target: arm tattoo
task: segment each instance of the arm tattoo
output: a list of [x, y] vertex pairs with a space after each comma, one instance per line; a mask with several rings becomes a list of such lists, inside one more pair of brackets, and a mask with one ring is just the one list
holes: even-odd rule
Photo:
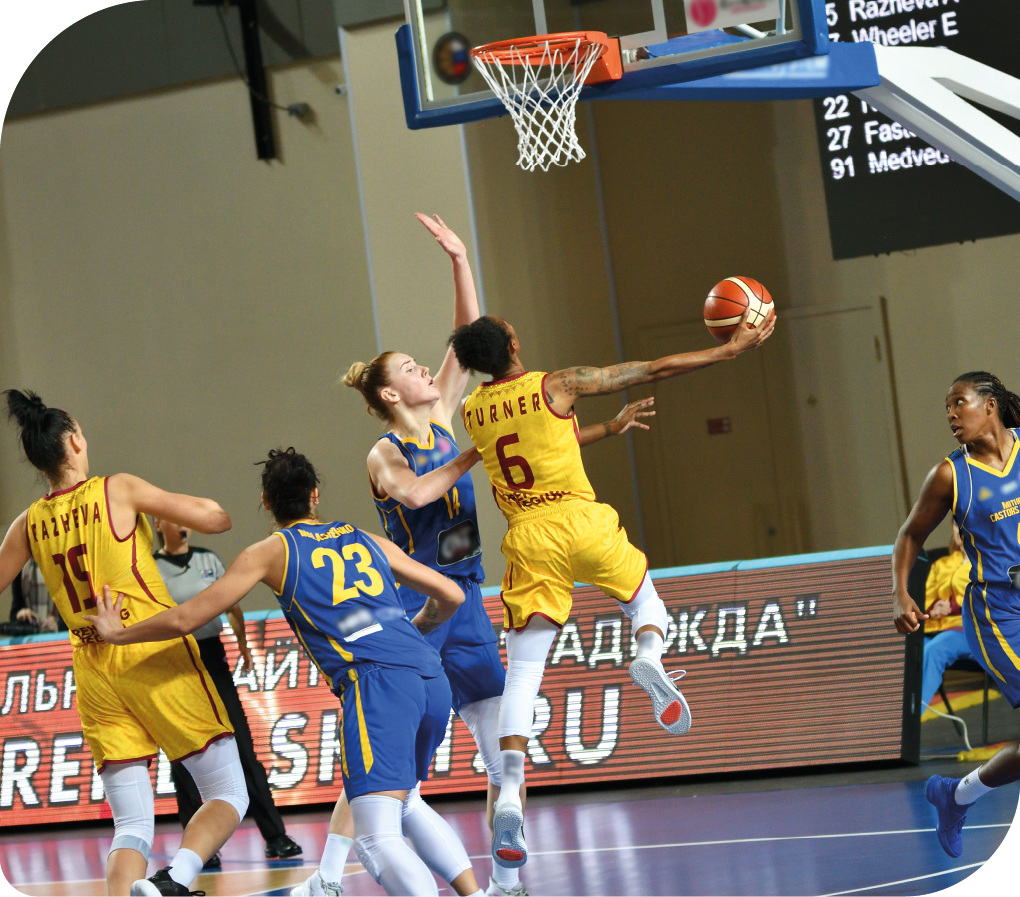
[[439, 627], [439, 609], [438, 604], [435, 599], [430, 597], [415, 618], [414, 625], [418, 628], [422, 635], [427, 635]]
[[647, 362], [630, 362], [604, 368], [588, 367], [578, 367], [562, 370], [556, 375], [566, 395], [572, 397], [611, 394], [640, 383], [648, 382], [651, 365]]

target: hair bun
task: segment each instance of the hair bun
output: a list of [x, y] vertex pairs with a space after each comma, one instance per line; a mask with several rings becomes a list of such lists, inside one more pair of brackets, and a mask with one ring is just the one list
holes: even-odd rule
[[345, 385], [356, 389], [361, 393], [364, 389], [364, 381], [365, 373], [370, 366], [362, 362], [354, 362], [342, 379]]
[[47, 412], [47, 407], [37, 394], [29, 390], [23, 392], [14, 389], [6, 390], [9, 417], [13, 417], [21, 428], [30, 427], [40, 422]]

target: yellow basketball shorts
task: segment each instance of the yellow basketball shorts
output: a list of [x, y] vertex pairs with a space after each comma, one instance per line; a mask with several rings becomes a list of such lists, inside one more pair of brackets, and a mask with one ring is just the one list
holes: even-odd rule
[[98, 769], [106, 765], [155, 758], [160, 746], [172, 762], [203, 751], [211, 742], [234, 732], [226, 711], [211, 679], [202, 662], [196, 640], [190, 635], [173, 641], [115, 646], [102, 643], [81, 645], [74, 649], [73, 662], [77, 690], [76, 696], [84, 734]]
[[584, 501], [573, 501], [560, 508], [530, 513], [512, 523], [501, 545], [508, 566], [501, 585], [505, 628], [522, 629], [536, 613], [561, 626], [568, 619], [572, 604], [571, 591], [576, 581], [598, 586], [607, 594], [625, 603], [633, 599], [647, 572], [647, 560], [644, 553], [629, 543], [616, 511], [608, 505]]

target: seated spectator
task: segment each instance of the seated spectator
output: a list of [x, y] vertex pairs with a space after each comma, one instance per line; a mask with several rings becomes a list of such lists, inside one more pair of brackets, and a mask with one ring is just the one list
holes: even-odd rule
[[[249, 810], [266, 842], [265, 857], [284, 859], [300, 855], [303, 849], [287, 835], [284, 823], [274, 803], [266, 773], [256, 754], [246, 716], [237, 691], [220, 636], [223, 626], [219, 617], [194, 632], [202, 660], [223, 702], [232, 725], [249, 795]], [[191, 532], [188, 528], [156, 519], [155, 525], [162, 547], [154, 556], [159, 571], [172, 598], [179, 604], [189, 601], [225, 574], [225, 569], [215, 552], [189, 545]], [[171, 777], [175, 785], [179, 820], [185, 828], [202, 803], [198, 788], [182, 762], [171, 764]], [[254, 663], [247, 644], [243, 615], [238, 604], [227, 611], [245, 669], [251, 669]], [[219, 855], [215, 853], [203, 868], [208, 870], [222, 867]]]
[[58, 613], [49, 593], [43, 576], [36, 562], [30, 558], [21, 573], [11, 582], [12, 602], [10, 616], [10, 621], [25, 624], [36, 624], [41, 632], [67, 631], [67, 626]]
[[923, 658], [922, 703], [926, 706], [930, 704], [941, 684], [945, 670], [959, 659], [972, 657], [962, 626], [962, 603], [969, 580], [971, 565], [964, 553], [959, 531], [954, 519], [948, 554], [933, 563], [926, 582], [925, 611], [929, 616], [925, 623], [925, 638]]

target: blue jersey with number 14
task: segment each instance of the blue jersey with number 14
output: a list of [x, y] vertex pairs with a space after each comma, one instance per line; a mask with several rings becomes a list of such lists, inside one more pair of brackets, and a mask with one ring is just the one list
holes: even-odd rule
[[443, 675], [440, 656], [406, 617], [388, 561], [372, 538], [344, 522], [322, 523], [298, 522], [275, 532], [287, 549], [286, 572], [277, 596], [289, 624], [333, 690], [338, 692], [369, 670], [380, 668], [410, 670], [428, 679]]
[[[484, 573], [481, 563], [481, 546], [477, 522], [473, 484], [469, 473], [465, 473], [443, 497], [421, 508], [409, 509], [392, 497], [373, 495], [384, 529], [391, 540], [415, 560], [448, 576], [462, 577], [475, 582], [484, 582]], [[429, 444], [423, 445], [413, 440], [402, 441], [392, 431], [379, 438], [390, 440], [399, 449], [416, 475], [421, 476], [448, 463], [460, 454], [453, 435], [441, 424], [431, 420]]]

